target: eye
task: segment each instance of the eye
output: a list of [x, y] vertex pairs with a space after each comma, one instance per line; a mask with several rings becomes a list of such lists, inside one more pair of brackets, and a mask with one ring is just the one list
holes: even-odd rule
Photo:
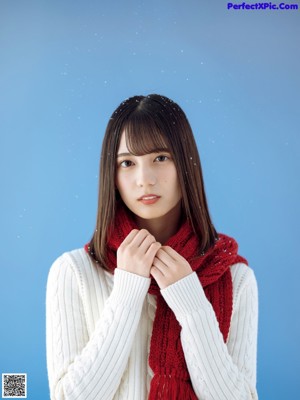
[[170, 157], [166, 155], [160, 155], [154, 160], [159, 160], [157, 161], [162, 162], [168, 160]]
[[127, 168], [131, 166], [132, 166], [133, 162], [129, 160], [123, 160], [119, 165], [120, 167]]

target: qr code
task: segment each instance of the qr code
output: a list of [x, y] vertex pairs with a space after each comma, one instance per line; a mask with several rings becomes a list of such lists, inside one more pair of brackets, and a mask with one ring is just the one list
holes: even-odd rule
[[3, 373], [2, 376], [2, 398], [27, 398], [27, 374], [23, 373]]

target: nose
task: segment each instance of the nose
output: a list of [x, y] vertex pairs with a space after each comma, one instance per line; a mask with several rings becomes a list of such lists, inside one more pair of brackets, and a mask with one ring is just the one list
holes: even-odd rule
[[137, 186], [142, 187], [152, 186], [155, 185], [157, 178], [156, 180], [156, 176], [153, 170], [148, 166], [140, 166], [137, 170], [136, 182]]

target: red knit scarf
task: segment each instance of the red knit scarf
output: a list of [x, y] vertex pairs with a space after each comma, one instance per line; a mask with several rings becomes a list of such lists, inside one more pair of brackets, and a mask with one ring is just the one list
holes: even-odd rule
[[[170, 246], [188, 261], [193, 271], [195, 271], [201, 283], [207, 298], [212, 305], [215, 312], [224, 341], [227, 339], [231, 320], [233, 297], [232, 280], [229, 266], [241, 262], [248, 264], [246, 260], [237, 254], [238, 246], [235, 240], [220, 233], [213, 247], [201, 256], [195, 257], [199, 248], [199, 241], [186, 220], [181, 226], [176, 234], [169, 239], [164, 245]], [[150, 347], [149, 364], [154, 373], [150, 388], [149, 400], [155, 400], [159, 399], [166, 400], [192, 400], [197, 399], [192, 387], [180, 339], [181, 328], [174, 314], [165, 301], [155, 280], [152, 277], [149, 293], [157, 296], [157, 307], [154, 321]], [[114, 227], [108, 240], [107, 255], [109, 269], [113, 272], [116, 267], [116, 251], [130, 231], [138, 228], [125, 208], [120, 207], [116, 215]], [[89, 251], [88, 244], [84, 248]]]

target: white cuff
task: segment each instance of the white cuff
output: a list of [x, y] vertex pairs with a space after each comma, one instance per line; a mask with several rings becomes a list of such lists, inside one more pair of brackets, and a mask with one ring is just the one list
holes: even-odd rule
[[210, 305], [206, 297], [198, 277], [196, 273], [194, 272], [183, 278], [171, 285], [160, 291], [169, 306], [173, 311], [178, 319], [181, 316], [185, 316], [201, 309], [206, 308]]
[[150, 285], [151, 279], [123, 270], [116, 268], [114, 272], [114, 284], [112, 292], [110, 298], [109, 298], [111, 303], [119, 304], [132, 308], [137, 308], [142, 304], [147, 293]]

